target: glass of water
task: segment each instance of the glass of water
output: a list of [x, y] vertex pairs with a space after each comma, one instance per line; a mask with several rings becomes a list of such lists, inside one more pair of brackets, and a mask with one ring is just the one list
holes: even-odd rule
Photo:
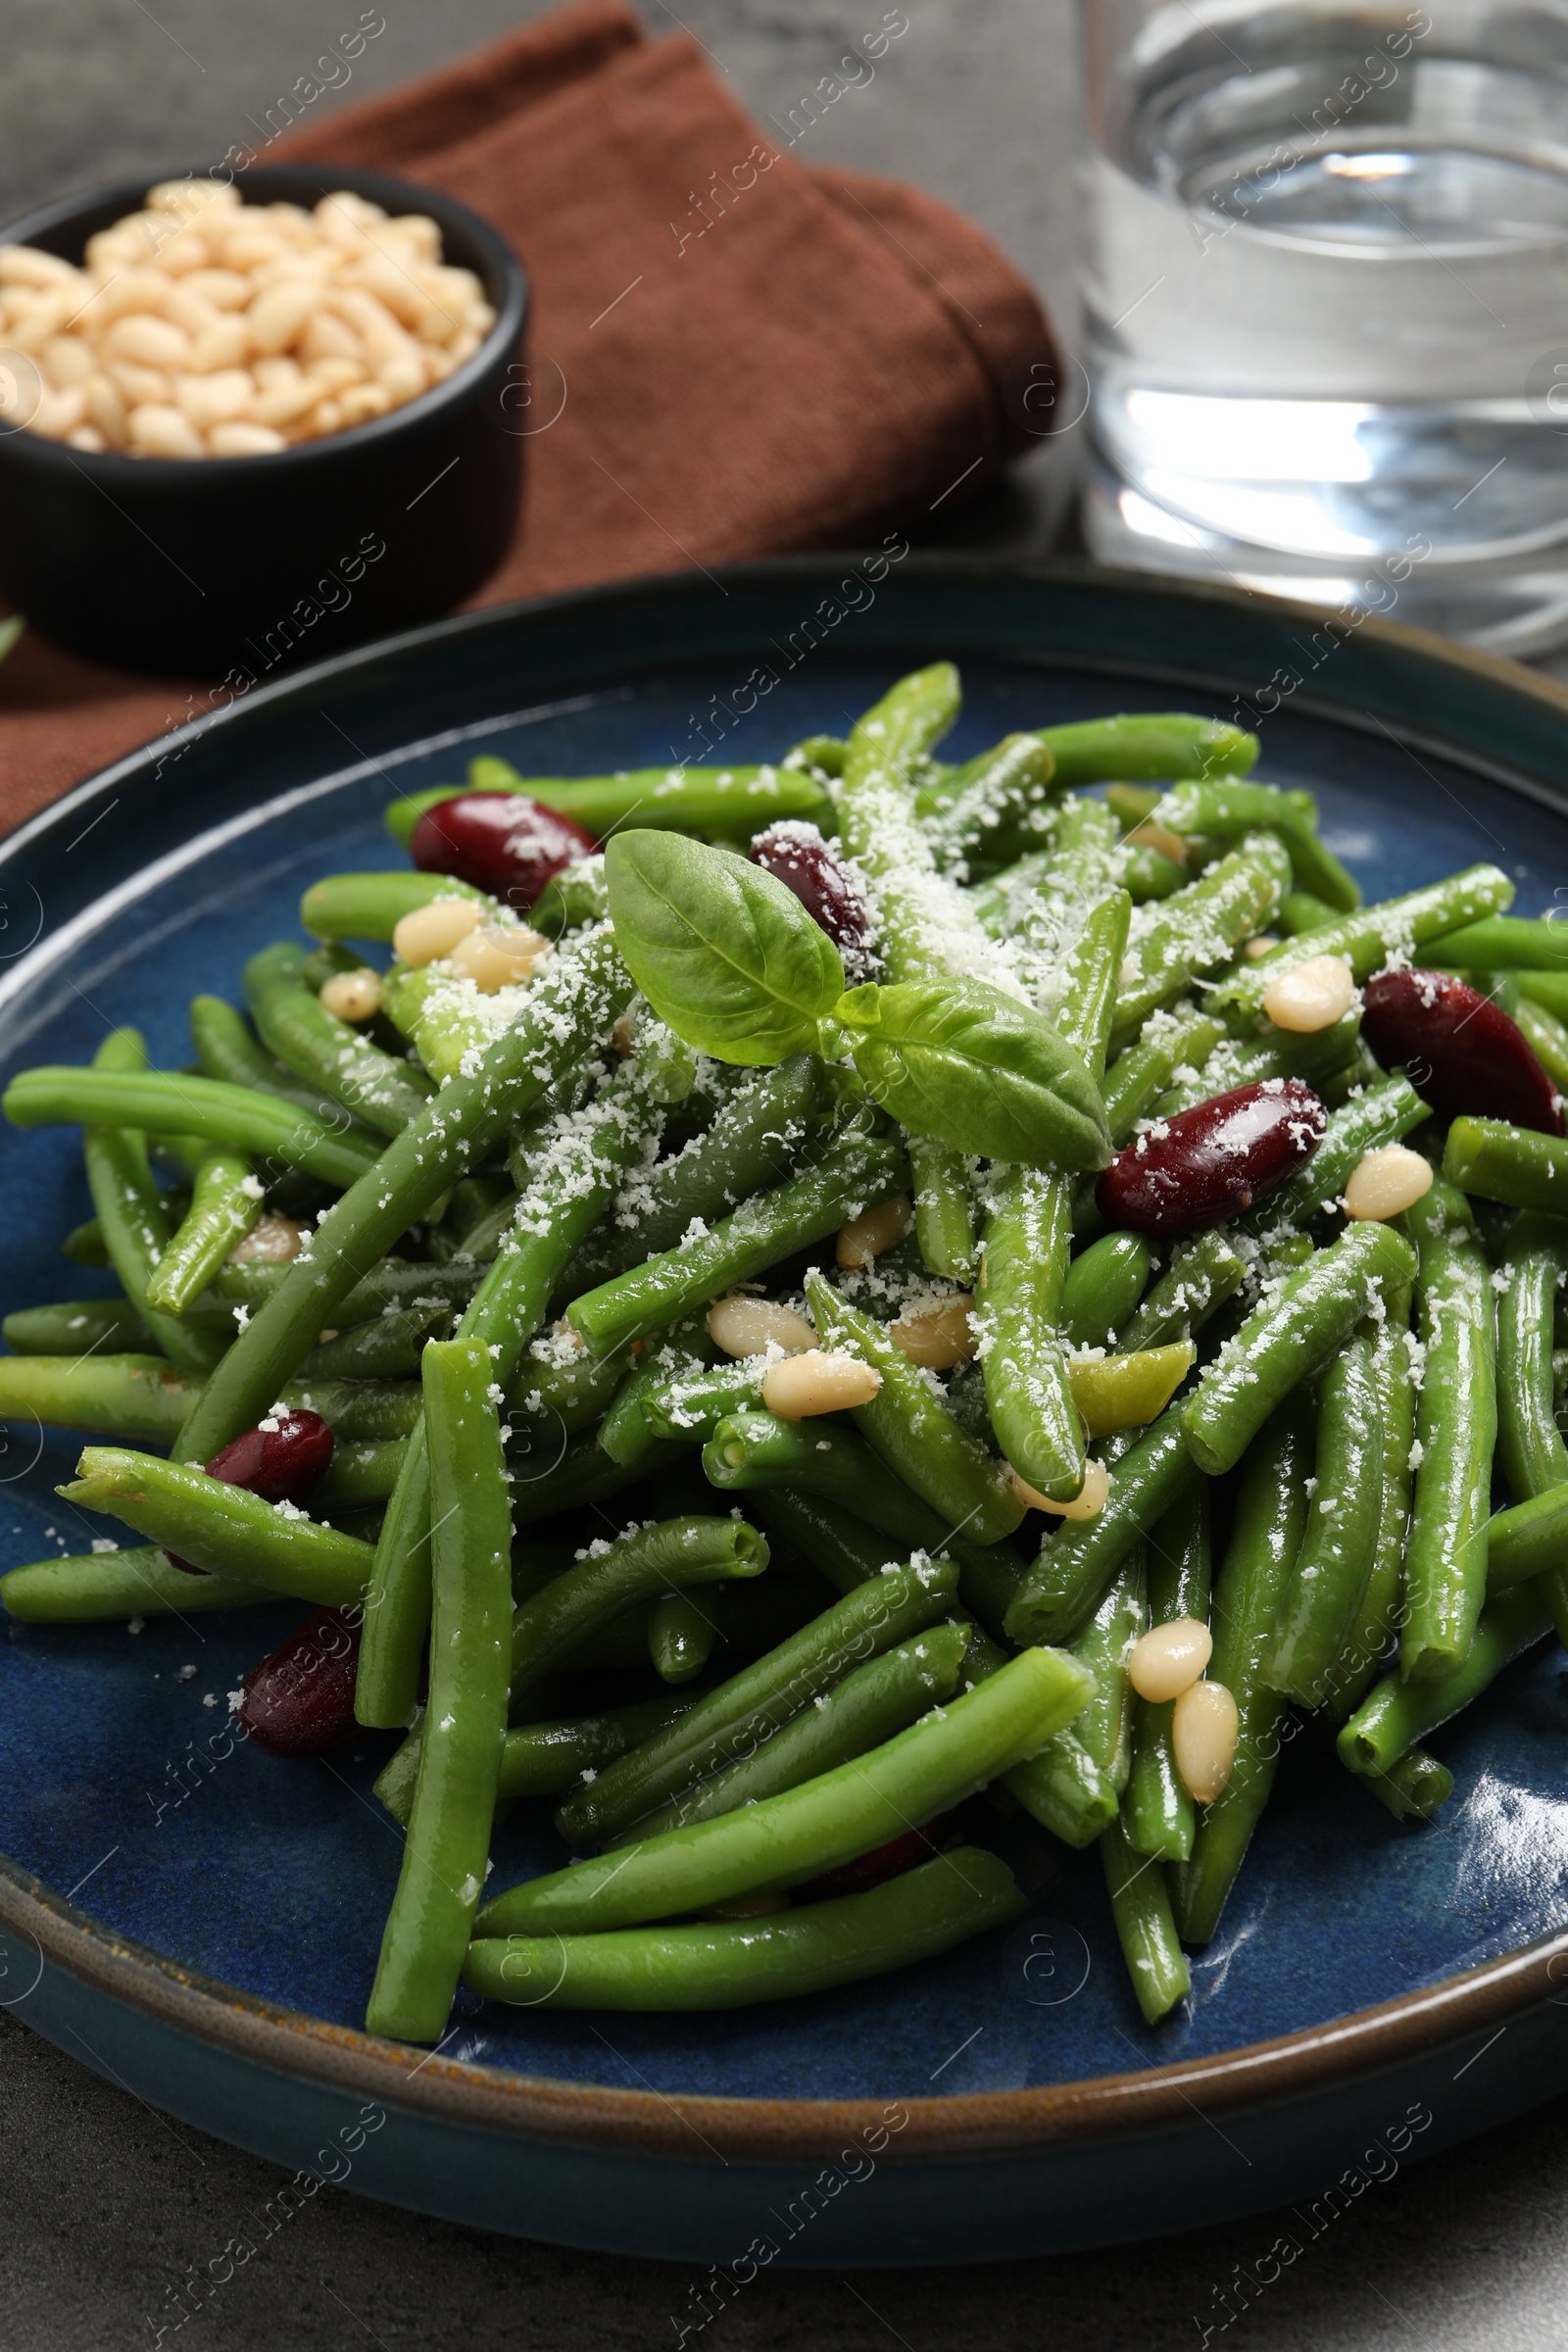
[[1497, 651], [1523, 655], [1568, 639], [1568, 11], [1559, 0], [1441, 0], [1356, 8], [1346, 0], [1082, 0], [1088, 106], [1086, 300], [1093, 453], [1085, 519], [1091, 550], [1103, 561], [1230, 581], [1327, 604], [1351, 616], [1380, 611]]

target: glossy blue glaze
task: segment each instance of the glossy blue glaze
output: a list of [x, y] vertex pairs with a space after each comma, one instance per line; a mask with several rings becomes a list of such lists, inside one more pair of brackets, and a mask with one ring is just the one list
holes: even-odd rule
[[[701, 2018], [597, 2018], [463, 2005], [448, 2055], [586, 2084], [760, 2098], [919, 2097], [1017, 2088], [1221, 2052], [1397, 1996], [1547, 1933], [1560, 1923], [1568, 1865], [1568, 1667], [1554, 1642], [1515, 1668], [1437, 1747], [1455, 1773], [1455, 1795], [1432, 1831], [1400, 1831], [1307, 1730], [1296, 1740], [1215, 1943], [1195, 1961], [1193, 1999], [1157, 2033], [1142, 2025], [1114, 1944], [1097, 1855], [1056, 1855], [1026, 1923], [897, 1978], [771, 2008]], [[350, 2027], [361, 2024], [402, 1837], [368, 1792], [390, 1741], [325, 1763], [286, 1764], [229, 1741], [225, 1692], [305, 1612], [288, 1603], [259, 1611], [107, 1629], [12, 1627], [0, 1647], [0, 1851], [119, 1933], [262, 1998]], [[243, 834], [132, 887], [147, 849], [127, 808], [101, 820], [99, 890], [123, 885], [124, 901], [6, 1010], [6, 1071], [32, 1061], [84, 1061], [113, 1022], [141, 1025], [157, 1063], [188, 1059], [184, 1004], [199, 990], [235, 996], [243, 956], [295, 927], [299, 890], [320, 872], [402, 863], [378, 824], [390, 792], [459, 780], [472, 751], [499, 752], [533, 773], [583, 772], [699, 754], [690, 717], [737, 683], [729, 657], [673, 679], [608, 676], [607, 690], [488, 719], [435, 750], [378, 744], [372, 763], [338, 760], [350, 746], [321, 726], [277, 754], [268, 793]], [[1416, 758], [1384, 732], [1286, 708], [1267, 728], [1261, 775], [1319, 795], [1325, 836], [1375, 898], [1492, 857], [1519, 879], [1518, 911], [1539, 912], [1568, 870], [1568, 819], [1425, 746]], [[74, 1132], [6, 1132], [0, 1298], [8, 1308], [105, 1287], [56, 1255], [60, 1235], [89, 1211]], [[1229, 708], [1229, 696], [1125, 674], [966, 657], [958, 755], [1015, 728], [1120, 709]], [[906, 650], [806, 666], [722, 738], [722, 757], [762, 759], [808, 731], [839, 732], [928, 642], [916, 633]], [[71, 1438], [13, 1431], [0, 1472], [0, 1559], [6, 1567], [113, 1533], [53, 1497], [76, 1451]], [[497, 1835], [495, 1886], [561, 1859], [544, 1807], [523, 1807]], [[185, 789], [177, 763], [158, 784], [167, 827], [192, 841], [222, 808]], [[607, 2218], [595, 2243], [647, 2242]]]

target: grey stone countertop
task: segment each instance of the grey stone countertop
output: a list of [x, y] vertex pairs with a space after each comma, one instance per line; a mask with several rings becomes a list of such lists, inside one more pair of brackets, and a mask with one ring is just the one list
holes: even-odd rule
[[[266, 2205], [285, 2177], [275, 2168], [167, 2120], [0, 2014], [0, 2342], [21, 2352], [84, 2352], [150, 2345], [166, 2293], [185, 2267]], [[1568, 2296], [1568, 2102], [1561, 2101], [1378, 2186], [1213, 2341], [1295, 2352], [1528, 2352], [1562, 2340]], [[540, 2347], [542, 2352], [636, 2352], [669, 2345], [696, 2269], [576, 2253], [424, 2220], [328, 2188], [209, 2306], [207, 2340], [237, 2352], [349, 2352], [350, 2347]], [[10, 0], [0, 99], [0, 208], [9, 213], [122, 173], [158, 173], [253, 137], [256, 122], [360, 10], [334, 0]], [[817, 125], [818, 153], [916, 180], [977, 218], [1035, 279], [1060, 321], [1071, 323], [1073, 61], [1069, 0], [904, 0], [911, 29], [876, 74]], [[1276, 2232], [1262, 2216], [1171, 2240], [1001, 2268], [821, 2275], [764, 2273], [711, 2329], [720, 2352], [810, 2344], [824, 2352], [1001, 2352], [1047, 2346], [1123, 2352], [1200, 2345], [1216, 2291], [1256, 2262]], [[838, 0], [680, 0], [682, 13], [643, 0], [651, 30], [692, 29], [759, 117], [789, 108], [831, 63], [836, 47], [881, 15]], [[385, 30], [366, 47], [344, 98], [383, 89], [543, 11], [528, 0], [453, 0], [437, 11], [382, 0]], [[1056, 451], [948, 523], [947, 543], [1039, 549], [1061, 529], [1071, 451]]]

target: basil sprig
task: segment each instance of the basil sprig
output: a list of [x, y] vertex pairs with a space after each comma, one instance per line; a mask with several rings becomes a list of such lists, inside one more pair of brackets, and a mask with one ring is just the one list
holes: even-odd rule
[[606, 873], [616, 943], [629, 971], [661, 1018], [700, 1051], [736, 1065], [769, 1065], [817, 1045], [818, 1026], [843, 993], [844, 973], [837, 948], [791, 891], [767, 871], [737, 856], [673, 833], [640, 828], [612, 836], [606, 850]]
[[623, 961], [660, 1017], [694, 1048], [735, 1064], [773, 1064], [800, 1051], [849, 1052], [867, 1095], [907, 1128], [968, 1153], [1068, 1171], [1099, 1170], [1111, 1154], [1101, 1093], [1080, 1054], [1039, 1013], [982, 982], [948, 977], [844, 990], [842, 962], [831, 939], [784, 883], [738, 856], [663, 830], [631, 830], [612, 837], [605, 855], [610, 909]]

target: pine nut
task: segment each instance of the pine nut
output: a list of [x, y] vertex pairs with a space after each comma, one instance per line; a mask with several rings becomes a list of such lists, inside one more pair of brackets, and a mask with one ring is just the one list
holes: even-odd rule
[[494, 994], [503, 988], [527, 980], [540, 956], [548, 951], [549, 944], [542, 936], [528, 929], [490, 924], [466, 930], [450, 952], [455, 971], [472, 981], [482, 994]]
[[326, 1010], [344, 1021], [356, 1024], [369, 1020], [380, 1008], [382, 993], [380, 975], [370, 967], [363, 966], [355, 970], [331, 974], [321, 985], [318, 993], [319, 1001]]
[[1102, 1462], [1091, 1458], [1086, 1464], [1084, 1482], [1078, 1495], [1064, 1503], [1052, 1500], [1030, 1486], [1010, 1465], [1006, 1465], [1012, 1492], [1025, 1505], [1068, 1520], [1085, 1520], [1097, 1516], [1107, 1499], [1110, 1480], [1108, 1468]]
[[132, 408], [128, 420], [131, 443], [141, 454], [173, 459], [198, 458], [206, 454], [201, 439], [191, 422], [178, 408], [172, 405], [148, 403]]
[[1239, 1711], [1233, 1693], [1221, 1683], [1200, 1680], [1191, 1683], [1176, 1698], [1172, 1720], [1172, 1747], [1179, 1777], [1193, 1799], [1210, 1805], [1228, 1783], [1234, 1764], [1239, 1731]]
[[[244, 205], [236, 189], [192, 181], [160, 183], [142, 209], [88, 238], [80, 268], [33, 248], [0, 247], [0, 341], [42, 362], [46, 392], [57, 395], [98, 378], [112, 381], [125, 410], [179, 408], [195, 430], [188, 436], [156, 416], [132, 433], [122, 417], [101, 416], [90, 402], [84, 421], [46, 404], [28, 420], [32, 428], [59, 437], [69, 430], [148, 456], [259, 455], [355, 427], [416, 399], [473, 354], [496, 320], [475, 274], [443, 262], [440, 227], [423, 215], [390, 220], [376, 205], [340, 193], [310, 210], [291, 204]], [[244, 370], [250, 388], [244, 401], [230, 387], [206, 402], [183, 381]], [[243, 421], [268, 429], [270, 439], [213, 439], [220, 428]], [[298, 350], [314, 372], [270, 373], [284, 354]]]
[[776, 1302], [735, 1295], [717, 1301], [708, 1311], [707, 1329], [713, 1342], [727, 1356], [742, 1358], [764, 1352], [772, 1346], [793, 1353], [816, 1348], [816, 1334], [813, 1326], [801, 1312]]
[[1344, 956], [1327, 955], [1309, 959], [1279, 975], [1265, 991], [1261, 1005], [1267, 1017], [1278, 1027], [1297, 1034], [1312, 1034], [1333, 1025], [1348, 1011], [1354, 1000], [1355, 986], [1349, 963]]
[[207, 435], [210, 454], [219, 457], [249, 457], [272, 454], [288, 446], [281, 435], [272, 428], [245, 420], [234, 420], [213, 426]]
[[774, 1366], [762, 1383], [762, 1401], [767, 1410], [788, 1421], [853, 1408], [870, 1402], [881, 1386], [881, 1373], [849, 1354], [825, 1353], [814, 1348]]
[[270, 1263], [290, 1261], [298, 1255], [305, 1240], [305, 1229], [293, 1220], [277, 1212], [266, 1211], [229, 1252], [229, 1263]]
[[175, 403], [199, 429], [249, 416], [254, 388], [248, 371], [239, 368], [229, 368], [207, 374], [181, 374], [174, 379]]
[[1186, 1616], [1152, 1628], [1140, 1639], [1130, 1653], [1127, 1672], [1137, 1694], [1155, 1703], [1176, 1698], [1204, 1672], [1212, 1652], [1212, 1637], [1206, 1625]]
[[1432, 1166], [1420, 1153], [1399, 1144], [1367, 1152], [1346, 1182], [1344, 1198], [1347, 1216], [1359, 1220], [1384, 1220], [1399, 1214], [1425, 1196], [1433, 1182]]
[[835, 1256], [840, 1267], [856, 1269], [862, 1268], [908, 1236], [914, 1226], [914, 1211], [909, 1196], [900, 1194], [852, 1219], [839, 1229]]
[[1269, 954], [1280, 943], [1276, 935], [1261, 933], [1246, 940], [1243, 952], [1248, 960], [1256, 960]]
[[484, 914], [481, 906], [469, 899], [444, 898], [435, 900], [402, 917], [394, 929], [392, 943], [395, 955], [410, 968], [420, 968], [450, 954], [460, 940], [478, 927]]
[[889, 1336], [912, 1363], [939, 1372], [973, 1359], [979, 1344], [970, 1319], [975, 1301], [970, 1294], [957, 1294], [922, 1313], [903, 1315], [891, 1325]]
[[1170, 828], [1150, 817], [1144, 819], [1124, 836], [1123, 847], [1131, 849], [1147, 848], [1181, 865], [1186, 862], [1189, 847], [1187, 840]]

